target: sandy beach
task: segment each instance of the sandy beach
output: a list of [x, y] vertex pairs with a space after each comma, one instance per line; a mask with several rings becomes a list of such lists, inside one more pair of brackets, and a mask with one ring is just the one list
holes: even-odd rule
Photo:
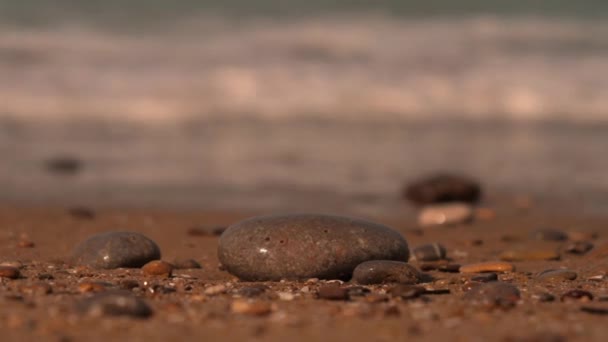
[[[0, 322], [5, 340], [30, 340], [39, 339], [65, 341], [124, 339], [140, 341], [179, 339], [184, 340], [290, 340], [305, 341], [325, 339], [358, 341], [395, 339], [481, 341], [490, 339], [504, 341], [602, 341], [605, 331], [606, 303], [606, 248], [608, 242], [605, 230], [607, 219], [550, 214], [536, 207], [523, 210], [512, 203], [505, 203], [494, 208], [496, 217], [479, 218], [474, 223], [419, 229], [414, 216], [374, 218], [378, 222], [386, 224], [402, 233], [412, 247], [425, 243], [437, 242], [445, 245], [450, 263], [465, 264], [486, 261], [498, 261], [498, 255], [522, 245], [531, 250], [553, 249], [559, 252], [560, 260], [513, 262], [516, 271], [497, 274], [500, 280], [516, 285], [521, 290], [521, 299], [511, 308], [481, 308], [471, 305], [463, 297], [475, 274], [427, 271], [435, 279], [420, 285], [429, 290], [445, 290], [445, 294], [425, 294], [417, 298], [407, 299], [386, 294], [393, 284], [365, 286], [370, 292], [363, 295], [335, 301], [316, 298], [316, 290], [326, 282], [319, 280], [256, 283], [242, 282], [218, 268], [217, 251], [218, 236], [200, 235], [211, 227], [222, 227], [258, 213], [188, 211], [84, 209], [3, 207], [0, 212], [2, 235], [0, 239], [0, 260], [19, 264], [21, 277], [13, 280], [2, 278]], [[175, 270], [171, 278], [144, 275], [140, 269], [94, 270], [64, 263], [75, 244], [94, 233], [119, 229], [144, 233], [160, 245], [163, 260], [194, 259], [202, 265], [201, 269]], [[90, 295], [82, 284], [89, 282], [100, 283], [103, 289], [129, 287], [149, 304], [153, 311], [152, 317], [145, 319], [82, 316], [74, 309], [77, 302]], [[239, 289], [262, 286], [266, 289], [253, 301], [268, 303], [269, 309], [260, 313], [242, 314], [231, 312], [231, 303], [240, 300]], [[569, 234], [569, 240], [557, 242], [533, 240], [529, 233], [544, 227], [551, 227]], [[578, 275], [575, 280], [538, 280], [537, 275], [545, 269], [571, 269]], [[570, 240], [583, 238], [595, 246], [589, 253], [581, 255], [564, 252]], [[587, 290], [594, 295], [594, 300], [560, 299], [568, 290]], [[599, 307], [600, 314], [582, 311], [581, 307]], [[420, 262], [411, 263], [420, 268]]]

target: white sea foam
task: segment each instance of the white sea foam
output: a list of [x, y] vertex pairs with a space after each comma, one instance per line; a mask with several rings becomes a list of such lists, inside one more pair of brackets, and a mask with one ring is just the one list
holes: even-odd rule
[[0, 117], [25, 121], [85, 118], [165, 124], [193, 119], [245, 117], [272, 120], [299, 118], [316, 118], [342, 120], [414, 121], [444, 119], [599, 122], [608, 120], [608, 24], [597, 21], [577, 21], [561, 19], [480, 17], [464, 19], [398, 19], [379, 16], [345, 17], [294, 20], [252, 20], [236, 25], [203, 18], [169, 32], [149, 32], [145, 34], [123, 34], [75, 26], [43, 31], [4, 28], [0, 33]]

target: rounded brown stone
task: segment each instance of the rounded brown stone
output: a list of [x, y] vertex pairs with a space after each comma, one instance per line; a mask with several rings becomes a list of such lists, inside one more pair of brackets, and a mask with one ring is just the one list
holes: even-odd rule
[[403, 237], [397, 232], [386, 226], [354, 218], [326, 215], [304, 214], [256, 217], [232, 225], [222, 235], [219, 241], [218, 256], [223, 266], [227, 271], [243, 280], [260, 281], [268, 280], [317, 278], [324, 279], [349, 279], [355, 267], [363, 262], [371, 260], [386, 260], [407, 261], [409, 257], [408, 245]]
[[79, 283], [77, 288], [79, 292], [83, 293], [87, 293], [94, 292], [94, 293], [106, 291], [107, 290], [107, 286], [108, 284], [102, 282], [88, 281], [84, 281], [80, 283]]
[[122, 267], [127, 267], [138, 268], [150, 261], [161, 259], [160, 249], [156, 243], [142, 234], [133, 232], [107, 232], [94, 235], [77, 245], [72, 252], [72, 261], [76, 264], [101, 269], [110, 269]]
[[20, 272], [18, 268], [9, 266], [0, 266], [0, 278], [16, 279], [20, 277]]
[[341, 286], [337, 284], [330, 284], [326, 285], [320, 286], [317, 292], [318, 299], [335, 300], [346, 300], [350, 299], [349, 289]]
[[494, 262], [483, 262], [464, 265], [460, 267], [460, 273], [474, 273], [495, 272], [511, 272], [515, 269], [514, 265], [510, 263], [504, 262], [492, 261]]
[[414, 257], [417, 261], [435, 261], [445, 259], [447, 254], [446, 250], [444, 246], [438, 243], [429, 243], [431, 244], [426, 244], [418, 246], [413, 249], [412, 253]]
[[159, 276], [163, 276], [167, 277], [171, 276], [173, 269], [173, 265], [167, 262], [159, 260], [154, 260], [149, 262], [142, 267], [142, 272], [146, 275]]
[[374, 260], [361, 263], [361, 264], [356, 267], [353, 273], [352, 281], [364, 285], [389, 283], [416, 284], [421, 282], [423, 277], [421, 273], [414, 267], [404, 262], [385, 260]]
[[562, 269], [556, 270], [546, 270], [538, 274], [537, 279], [544, 281], [560, 281], [575, 280], [578, 276], [576, 272], [570, 270]]

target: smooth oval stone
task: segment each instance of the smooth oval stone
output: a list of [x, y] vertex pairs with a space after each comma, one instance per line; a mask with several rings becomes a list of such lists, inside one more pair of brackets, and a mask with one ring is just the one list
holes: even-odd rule
[[451, 225], [465, 223], [471, 221], [474, 213], [473, 209], [470, 205], [463, 203], [452, 203], [448, 204], [444, 204], [428, 206], [421, 210], [418, 217], [418, 222], [420, 226], [425, 227], [445, 225]]
[[433, 243], [429, 244], [425, 244], [414, 248], [412, 252], [416, 260], [421, 261], [435, 261], [445, 259], [446, 255], [446, 250], [444, 246], [438, 243]]
[[219, 240], [218, 255], [220, 262], [227, 271], [243, 280], [257, 281], [288, 279], [307, 279], [311, 278], [330, 279], [349, 279], [355, 267], [363, 262], [371, 260], [387, 260], [408, 261], [409, 252], [406, 240], [397, 232], [383, 225], [352, 218], [326, 215], [304, 214], [255, 217], [232, 225], [222, 235]]
[[577, 273], [573, 271], [562, 269], [556, 270], [546, 270], [538, 274], [537, 279], [544, 281], [555, 281], [574, 280], [578, 277]]
[[357, 283], [365, 285], [374, 284], [392, 283], [411, 284], [416, 284], [421, 282], [423, 278], [422, 274], [414, 267], [404, 262], [387, 260], [374, 260], [361, 263], [354, 270], [352, 280]]
[[421, 205], [436, 203], [457, 201], [462, 202], [477, 202], [481, 195], [481, 186], [475, 181], [463, 176], [451, 174], [437, 174], [430, 177], [418, 180], [408, 185], [403, 192], [404, 197], [416, 204]]
[[113, 290], [99, 293], [77, 303], [76, 309], [81, 313], [96, 317], [103, 316], [129, 316], [137, 318], [145, 318], [152, 315], [152, 309], [147, 305], [145, 301], [133, 295], [130, 291], [122, 290]]
[[74, 249], [72, 255], [72, 261], [76, 264], [101, 269], [110, 269], [124, 267], [138, 268], [153, 260], [157, 260], [161, 258], [161, 254], [158, 245], [152, 240], [141, 234], [133, 232], [107, 232], [94, 235], [77, 245]]
[[508, 283], [496, 281], [494, 282], [482, 283], [471, 288], [464, 296], [464, 300], [468, 301], [477, 306], [482, 306], [488, 308], [493, 308], [497, 307], [502, 308], [509, 308], [515, 305], [521, 297], [519, 289], [515, 286]]

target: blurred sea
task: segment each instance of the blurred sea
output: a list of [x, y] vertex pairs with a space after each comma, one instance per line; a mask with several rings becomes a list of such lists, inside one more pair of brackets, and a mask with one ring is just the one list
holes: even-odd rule
[[[608, 141], [608, 1], [388, 1], [182, 1], [18, 1], [0, 0], [0, 201], [19, 202], [259, 209], [318, 210], [378, 213], [399, 209], [399, 191], [403, 182], [435, 170], [453, 170], [475, 175], [498, 194], [531, 194], [537, 197], [575, 202], [585, 210], [605, 213], [608, 206], [608, 162], [604, 156]], [[46, 172], [43, 161], [58, 156], [70, 156], [84, 161], [84, 171], [68, 178]]]

